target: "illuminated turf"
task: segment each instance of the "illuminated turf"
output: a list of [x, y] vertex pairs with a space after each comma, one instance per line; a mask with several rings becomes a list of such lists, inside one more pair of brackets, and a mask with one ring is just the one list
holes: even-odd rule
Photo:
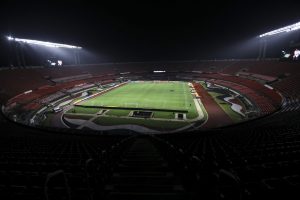
[[[193, 128], [194, 124], [197, 126], [205, 121], [206, 117], [202, 113], [203, 108], [202, 104], [198, 106], [197, 110], [191, 90], [187, 82], [171, 81], [173, 82], [141, 81], [139, 82], [131, 82], [101, 94], [78, 103], [65, 114], [65, 119], [75, 127], [80, 128], [94, 129], [96, 123], [96, 131], [99, 126], [106, 127], [113, 127], [123, 129], [128, 129], [140, 132], [143, 132], [151, 130], [158, 131], [170, 131], [184, 128], [185, 129]], [[145, 110], [149, 113], [151, 113], [151, 117], [147, 118], [133, 116], [132, 113], [136, 112], [141, 110]], [[201, 114], [198, 116], [198, 110]], [[84, 119], [80, 117], [84, 115]]]
[[[132, 82], [101, 95], [96, 97], [92, 98], [80, 103], [80, 105], [87, 106], [107, 106], [111, 107], [132, 108], [134, 111], [134, 108], [155, 109], [159, 109], [166, 110], [171, 112], [182, 111], [186, 112], [189, 119], [196, 118], [198, 115], [189, 86], [186, 82], [152, 82]], [[161, 116], [166, 118], [170, 117], [169, 114], [162, 113], [157, 112], [155, 116]]]

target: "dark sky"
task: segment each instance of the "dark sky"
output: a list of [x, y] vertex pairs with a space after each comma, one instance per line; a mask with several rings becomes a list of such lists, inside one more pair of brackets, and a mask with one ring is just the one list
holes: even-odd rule
[[20, 1], [11, 0], [0, 3], [0, 30], [2, 36], [9, 34], [22, 38], [36, 39], [71, 44], [78, 45], [98, 55], [106, 61], [180, 60], [185, 59], [200, 59], [223, 58], [222, 51], [231, 46], [247, 40], [267, 31], [300, 21], [300, 1], [259, 1], [242, 1], [225, 0], [219, 1], [212, 0], [205, 2], [200, 0], [196, 1], [179, 0], [167, 1], [120, 1], [108, 0], [95, 2], [86, 0], [58, 1]]

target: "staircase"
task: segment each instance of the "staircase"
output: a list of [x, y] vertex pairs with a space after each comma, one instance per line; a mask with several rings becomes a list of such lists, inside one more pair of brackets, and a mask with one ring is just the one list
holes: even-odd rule
[[131, 200], [137, 199], [142, 200], [148, 200], [153, 199], [157, 200], [164, 199], [162, 200], [175, 199], [188, 199], [186, 192], [181, 182], [180, 177], [173, 172], [172, 168], [150, 139], [144, 138], [137, 138], [129, 148], [124, 152], [116, 166], [113, 170], [112, 176], [109, 182], [105, 187], [106, 198], [112, 200], [114, 199]]

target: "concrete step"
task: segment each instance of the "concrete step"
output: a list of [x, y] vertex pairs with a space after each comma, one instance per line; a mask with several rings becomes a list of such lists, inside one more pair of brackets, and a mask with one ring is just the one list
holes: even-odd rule
[[171, 177], [175, 175], [171, 172], [165, 172], [149, 171], [145, 171], [143, 172], [125, 172], [117, 173], [113, 173], [113, 176], [118, 176], [116, 177], [125, 176], [129, 176], [133, 177], [138, 176], [152, 176], [167, 177]]
[[127, 192], [131, 192], [133, 193], [139, 191], [137, 192], [150, 193], [162, 193], [179, 192], [183, 192], [184, 190], [183, 186], [181, 185], [166, 184], [162, 185], [156, 184], [117, 184], [113, 185], [106, 185], [105, 188], [106, 191], [110, 191]]
[[128, 155], [124, 155], [121, 157], [125, 159], [130, 158], [140, 158], [138, 159], [142, 158], [144, 158], [151, 159], [149, 158], [158, 159], [162, 159], [163, 157], [161, 155], [157, 154], [132, 154]]
[[165, 161], [166, 160], [161, 157], [162, 156], [156, 157], [143, 157], [145, 156], [138, 157], [134, 156], [136, 157], [125, 157], [121, 158], [121, 162], [132, 161], [142, 161], [140, 162], [146, 161], [144, 162], [150, 161], [148, 162], [153, 161], [157, 162], [161, 161]]
[[121, 166], [134, 166], [132, 167], [137, 166], [141, 167], [148, 166], [167, 166], [168, 164], [167, 162], [161, 161], [156, 161], [150, 160], [146, 161], [142, 160], [144, 161], [128, 160], [127, 161], [123, 161], [118, 165]]
[[178, 182], [174, 176], [166, 177], [168, 176], [148, 176], [144, 175], [146, 176], [113, 176], [111, 179], [111, 184], [177, 184], [177, 182]]
[[168, 172], [171, 170], [169, 169], [168, 169], [167, 165], [163, 166], [159, 165], [151, 166], [152, 165], [140, 166], [130, 166], [119, 164], [115, 169], [114, 171], [117, 172], [146, 172], [150, 171], [163, 172]]
[[171, 193], [139, 193], [121, 192], [111, 192], [107, 197], [108, 200], [184, 200], [188, 199], [187, 195], [183, 193], [169, 192]]

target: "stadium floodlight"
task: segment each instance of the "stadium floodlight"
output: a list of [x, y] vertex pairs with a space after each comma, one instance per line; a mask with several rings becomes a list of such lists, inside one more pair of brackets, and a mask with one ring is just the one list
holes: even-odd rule
[[10, 36], [7, 36], [8, 41], [9, 40], [12, 40], [18, 42], [22, 42], [30, 44], [40, 45], [48, 47], [59, 48], [66, 48], [77, 49], [81, 49], [82, 47], [70, 45], [57, 43], [47, 42], [35, 40], [28, 39], [14, 38]]
[[278, 29], [259, 35], [261, 36], [258, 37], [262, 37], [269, 36], [281, 33], [286, 32], [294, 31], [300, 29], [300, 22], [298, 22], [296, 23], [291, 25]]
[[13, 40], [14, 38], [10, 36], [7, 36], [8, 41], [9, 40]]

